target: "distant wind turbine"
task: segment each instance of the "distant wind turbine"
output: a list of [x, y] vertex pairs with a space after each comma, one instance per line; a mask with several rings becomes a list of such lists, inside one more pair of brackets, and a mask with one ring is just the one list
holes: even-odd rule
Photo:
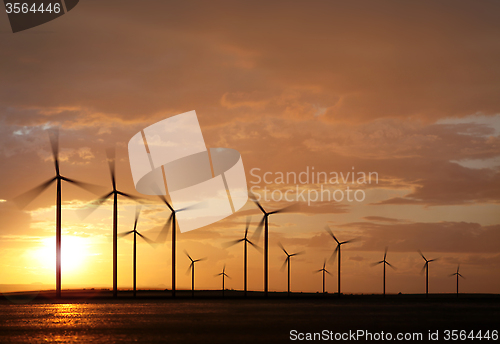
[[426, 275], [426, 297], [428, 297], [428, 289], [429, 271], [429, 263], [437, 260], [437, 258], [429, 260], [426, 259], [426, 258], [421, 251], [418, 251], [422, 257], [425, 261], [425, 263], [421, 271], [422, 274], [425, 269]]
[[291, 211], [296, 204], [277, 210], [269, 212], [267, 212], [257, 200], [254, 195], [250, 193], [251, 198], [256, 204], [263, 214], [263, 216], [254, 234], [253, 238], [258, 239], [260, 235], [264, 226], [264, 292], [266, 298], [268, 295], [268, 282], [269, 252], [269, 216], [275, 214], [287, 212]]
[[340, 297], [341, 293], [341, 245], [343, 245], [354, 241], [352, 240], [344, 241], [342, 242], [338, 241], [334, 234], [333, 233], [327, 225], [325, 229], [335, 241], [337, 244], [335, 249], [331, 256], [330, 260], [335, 260], [335, 255], [337, 252], [338, 266], [338, 294]]
[[158, 190], [157, 195], [169, 209], [171, 213], [166, 223], [160, 232], [155, 242], [165, 242], [167, 238], [170, 228], [172, 228], [172, 291], [172, 297], [176, 297], [176, 241], [177, 227], [176, 214], [179, 212], [194, 208], [194, 206], [182, 208], [177, 210], [175, 210], [171, 204], [167, 200], [165, 196], [160, 194]]
[[375, 263], [374, 262], [373, 266], [380, 264], [383, 264], [383, 295], [385, 298], [386, 292], [386, 265], [390, 266], [391, 268], [395, 269], [395, 267], [390, 264], [390, 263], [386, 261], [387, 253], [387, 247], [386, 247], [383, 260]]
[[291, 257], [303, 254], [303, 252], [301, 252], [290, 254], [288, 253], [281, 243], [277, 243], [286, 255], [286, 257], [281, 269], [282, 271], [284, 268], [286, 264], [288, 268], [288, 297], [290, 297], [290, 291], [291, 271]]
[[116, 298], [118, 293], [117, 284], [117, 274], [118, 270], [117, 265], [117, 250], [118, 228], [118, 196], [120, 195], [129, 199], [138, 201], [140, 198], [118, 190], [116, 183], [115, 158], [115, 149], [108, 149], [106, 153], [109, 167], [112, 185], [112, 190], [105, 195], [89, 204], [89, 205], [80, 211], [83, 218], [87, 217], [89, 215], [109, 198], [113, 195], [113, 297]]
[[457, 266], [457, 271], [449, 276], [451, 277], [456, 275], [456, 290], [457, 298], [459, 295], [459, 277], [466, 279], [459, 273], [459, 271], [460, 265]]
[[140, 213], [140, 207], [137, 207], [136, 210], [134, 226], [133, 230], [119, 234], [119, 237], [124, 237], [130, 234], [134, 234], [133, 255], [133, 296], [135, 299], [136, 295], [136, 260], [137, 262], [136, 256], [137, 248], [136, 250], [137, 242], [137, 235], [139, 236], [152, 246], [153, 246], [154, 242], [143, 235], [137, 231], [137, 226]]
[[247, 217], [247, 221], [245, 230], [245, 234], [243, 238], [241, 239], [234, 240], [230, 242], [223, 245], [223, 246], [228, 247], [235, 245], [241, 242], [245, 243], [244, 244], [244, 296], [247, 297], [247, 244], [251, 245], [255, 248], [260, 252], [262, 252], [262, 249], [258, 246], [248, 239], [248, 233], [250, 222], [250, 217]]
[[[222, 272], [216, 275], [215, 276], [215, 277], [220, 276], [222, 276], [222, 296], [224, 299], [225, 285], [225, 277], [231, 278], [225, 273], [225, 264], [222, 271]], [[193, 263], [193, 267], [194, 269], [194, 265]], [[194, 290], [194, 287], [193, 288]]]
[[313, 272], [315, 273], [322, 272], [323, 280], [322, 287], [323, 285], [323, 295], [325, 292], [325, 273], [332, 274], [327, 270], [326, 269], [326, 258], [325, 260], [322, 269]]
[[190, 267], [189, 265], [188, 272], [191, 270], [192, 276], [191, 275], [192, 281], [192, 297], [194, 297], [195, 285], [195, 263], [198, 262], [205, 260], [207, 259], [205, 258], [197, 259], [195, 260], [191, 258], [191, 257], [186, 250], [185, 253], [191, 262]]
[[25, 207], [30, 203], [44, 191], [54, 182], [56, 182], [56, 264], [56, 297], [61, 298], [61, 253], [62, 215], [62, 181], [68, 182], [93, 193], [99, 193], [102, 188], [95, 185], [82, 182], [62, 176], [60, 173], [59, 162], [59, 133], [58, 129], [53, 129], [49, 131], [49, 135], [54, 163], [55, 165], [55, 177], [52, 178], [36, 187], [18, 196], [14, 200], [21, 209]]

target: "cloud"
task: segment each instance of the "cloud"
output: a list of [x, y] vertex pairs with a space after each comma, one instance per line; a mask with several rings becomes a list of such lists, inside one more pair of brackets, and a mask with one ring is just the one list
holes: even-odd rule
[[407, 221], [403, 220], [391, 218], [379, 216], [364, 216], [363, 219], [370, 221], [379, 222], [394, 223], [398, 223], [405, 222]]
[[359, 222], [355, 223], [345, 224], [341, 226], [361, 230], [363, 234], [359, 237], [362, 239], [362, 244], [358, 249], [362, 251], [383, 250], [384, 247], [389, 247], [390, 251], [405, 252], [416, 252], [421, 249], [423, 252], [444, 253], [452, 252], [455, 253], [496, 253], [498, 250], [496, 243], [500, 240], [500, 225], [482, 226], [478, 223], [458, 222], [416, 223], [383, 224], [372, 222]]
[[366, 260], [366, 258], [358, 255], [359, 256], [353, 256], [349, 257], [349, 260], [354, 260], [352, 261], [360, 262]]

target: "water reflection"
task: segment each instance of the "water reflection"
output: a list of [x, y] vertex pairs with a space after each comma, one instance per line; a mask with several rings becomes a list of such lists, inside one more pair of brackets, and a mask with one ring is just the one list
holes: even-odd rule
[[213, 305], [207, 305], [202, 302], [161, 304], [149, 303], [113, 303], [91, 304], [84, 303], [44, 304], [34, 304], [24, 305], [16, 304], [0, 305], [0, 342], [38, 343], [45, 342], [69, 343], [78, 342], [107, 342], [164, 341], [168, 338], [180, 338], [190, 332], [187, 328], [179, 332], [181, 328], [186, 326], [191, 321], [202, 321], [210, 313], [224, 311]]

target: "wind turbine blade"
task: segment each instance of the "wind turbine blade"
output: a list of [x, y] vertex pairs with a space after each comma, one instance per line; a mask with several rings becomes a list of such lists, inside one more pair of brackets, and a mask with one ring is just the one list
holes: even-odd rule
[[325, 229], [330, 235], [337, 243], [337, 244], [341, 244], [340, 243], [334, 235], [332, 231], [331, 230], [328, 225], [324, 227], [326, 228]]
[[158, 196], [167, 207], [169, 208], [171, 212], [174, 212], [174, 209], [173, 208], [167, 200], [165, 196], [163, 195], [158, 194], [160, 193], [160, 189], [158, 188], [157, 190]]
[[51, 179], [28, 191], [14, 198], [14, 202], [16, 203], [18, 207], [22, 209], [28, 205], [30, 203], [44, 191], [58, 178], [55, 177]]
[[128, 235], [133, 233], [134, 232], [133, 230], [131, 231], [120, 233], [119, 232], [118, 237], [124, 237]]
[[72, 179], [64, 177], [61, 176], [61, 179], [65, 181], [73, 184], [79, 187], [96, 195], [98, 195], [102, 193], [105, 189], [105, 188], [101, 186]]
[[345, 241], [341, 242], [341, 244], [353, 243], [359, 241], [359, 239], [355, 238], [353, 239], [352, 239]]
[[329, 271], [325, 270], [325, 271], [327, 274], [332, 275]]
[[207, 259], [207, 257], [203, 257], [205, 258], [201, 258], [194, 261], [195, 262], [206, 261]]
[[305, 251], [300, 251], [298, 252], [291, 255], [292, 256], [296, 256], [305, 254]]
[[427, 262], [427, 260], [423, 254], [419, 249], [418, 251], [419, 253], [426, 262]]
[[384, 256], [384, 260], [383, 258], [384, 262], [386, 259], [388, 248], [387, 246], [385, 249]]
[[113, 196], [113, 192], [111, 192], [89, 203], [76, 211], [81, 219], [85, 219], [87, 217], [106, 201], [112, 194]]
[[261, 253], [263, 252], [262, 248], [260, 246], [256, 245], [252, 242], [249, 240], [247, 240], [247, 242]]
[[134, 229], [137, 225], [140, 214], [141, 210], [141, 206], [140, 205], [136, 205], [135, 220]]
[[289, 261], [289, 258], [288, 255], [280, 269], [280, 271], [283, 271], [288, 261]]
[[332, 264], [336, 259], [337, 257], [337, 253], [339, 249], [340, 244], [337, 244], [337, 245], [329, 260]]
[[293, 204], [288, 206], [271, 212], [269, 214], [287, 213], [292, 212], [298, 209], [300, 204], [299, 203], [295, 203]]
[[122, 196], [126, 197], [135, 201], [139, 202], [143, 201], [143, 198], [126, 193], [119, 191], [117, 191], [118, 194]]
[[53, 157], [56, 171], [57, 174], [59, 174], [59, 129], [57, 128], [52, 128], [48, 130], [49, 138]]
[[427, 260], [420, 272], [420, 274], [423, 274], [427, 266], [428, 263]]
[[191, 261], [193, 264], [194, 261], [193, 260], [186, 250], [184, 250], [184, 252]]
[[282, 249], [287, 256], [289, 256], [289, 255], [281, 243], [282, 242], [278, 242], [278, 246]]
[[397, 268], [392, 265], [386, 261], [385, 260], [385, 264], [386, 264], [392, 268], [392, 269], [397, 270]]
[[260, 238], [262, 231], [265, 219], [265, 215], [264, 215], [258, 225], [252, 237], [253, 242], [254, 241], [258, 241]]
[[116, 152], [114, 148], [108, 148], [106, 151], [107, 158], [109, 169], [113, 187], [113, 190], [116, 190], [116, 186], [115, 169], [115, 162]]
[[247, 216], [246, 221], [246, 226], [245, 228], [247, 234], [251, 221], [251, 216]]
[[187, 275], [191, 270], [194, 265], [194, 264], [195, 263], [191, 262], [185, 274]]
[[228, 242], [222, 244], [223, 249], [224, 248], [228, 248], [237, 244], [240, 242], [244, 241], [246, 239], [238, 239]]
[[193, 204], [186, 207], [175, 210], [176, 213], [183, 211], [195, 209], [198, 209], [206, 207], [206, 203], [205, 202], [201, 202], [199, 203]]
[[321, 269], [319, 270], [313, 271], [313, 273], [316, 273], [324, 271]]
[[268, 214], [267, 213], [261, 205], [257, 200], [255, 196], [252, 192], [249, 191], [249, 195], [251, 199], [259, 208], [264, 214]]
[[466, 278], [460, 274], [457, 275], [464, 279]]
[[137, 236], [138, 235], [145, 241], [152, 246], [155, 247], [154, 244], [156, 243], [143, 235], [141, 233], [137, 232]]
[[385, 261], [378, 261], [380, 262], [376, 262], [369, 264], [373, 267], [376, 266], [384, 262]]
[[169, 217], [166, 223], [163, 227], [158, 236], [156, 240], [157, 243], [162, 243], [166, 241], [168, 234], [172, 226], [173, 214], [173, 212]]
[[457, 267], [457, 271], [455, 272], [459, 273], [460, 263]]

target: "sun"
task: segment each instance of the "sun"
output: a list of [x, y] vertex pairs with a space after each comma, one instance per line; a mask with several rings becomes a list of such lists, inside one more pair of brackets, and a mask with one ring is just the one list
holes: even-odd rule
[[[78, 272], [88, 255], [88, 249], [87, 251], [88, 244], [85, 238], [74, 236], [62, 235], [61, 250], [62, 259], [61, 268], [63, 273], [69, 273]], [[44, 268], [55, 268], [56, 262], [56, 242], [55, 237], [49, 237], [41, 240], [41, 247], [34, 251], [33, 255], [36, 261]]]

